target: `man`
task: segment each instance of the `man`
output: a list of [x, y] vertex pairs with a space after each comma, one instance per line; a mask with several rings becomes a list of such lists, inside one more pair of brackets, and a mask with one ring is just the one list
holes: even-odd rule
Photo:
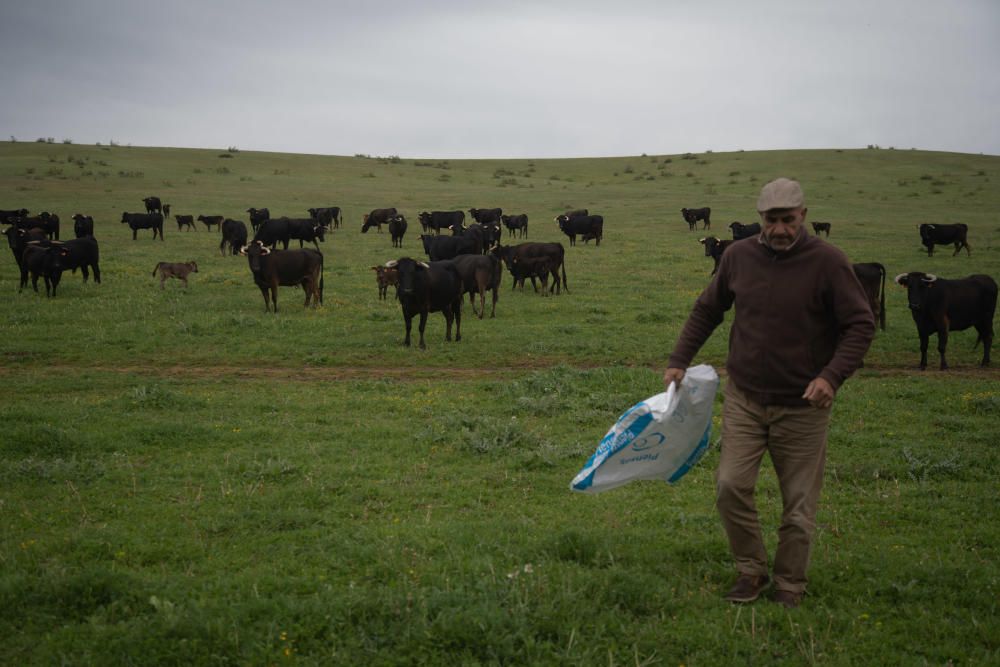
[[736, 313], [731, 330], [724, 400], [721, 455], [716, 478], [716, 502], [739, 575], [725, 599], [734, 602], [755, 601], [770, 583], [767, 558], [754, 501], [754, 491], [764, 451], [768, 452], [777, 474], [784, 503], [774, 568], [774, 600], [791, 609], [798, 606], [806, 588], [810, 549], [823, 473], [831, 407], [839, 387], [859, 366], [875, 333], [874, 317], [848, 258], [834, 246], [807, 233], [804, 224], [807, 212], [800, 183], [782, 177], [763, 186], [757, 205], [763, 226], [761, 234], [733, 243], [722, 256], [716, 276], [698, 298], [669, 359], [663, 382], [679, 382], [699, 349], [735, 302]]

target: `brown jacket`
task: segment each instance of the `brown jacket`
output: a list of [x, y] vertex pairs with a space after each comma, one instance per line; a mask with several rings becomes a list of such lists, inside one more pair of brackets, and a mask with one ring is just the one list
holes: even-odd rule
[[801, 397], [810, 381], [821, 376], [836, 390], [859, 367], [875, 333], [874, 317], [852, 267], [843, 251], [802, 230], [796, 244], [785, 252], [775, 252], [756, 236], [733, 243], [722, 256], [717, 274], [697, 300], [668, 362], [668, 367], [687, 368], [702, 345], [723, 320], [725, 312], [735, 303], [736, 312], [731, 330], [726, 368], [733, 383], [763, 404], [808, 405]]

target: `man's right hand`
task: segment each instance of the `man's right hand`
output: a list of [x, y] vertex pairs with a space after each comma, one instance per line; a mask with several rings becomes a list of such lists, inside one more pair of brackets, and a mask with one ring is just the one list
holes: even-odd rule
[[678, 388], [685, 374], [685, 369], [677, 368], [667, 368], [664, 373], [664, 387], [668, 389], [671, 382], [677, 382]]

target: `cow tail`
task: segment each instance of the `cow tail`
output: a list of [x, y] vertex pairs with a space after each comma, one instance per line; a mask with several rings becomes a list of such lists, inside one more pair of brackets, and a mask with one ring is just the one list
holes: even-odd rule
[[569, 292], [566, 278], [565, 263], [565, 256], [563, 256], [561, 263], [562, 276], [563, 288], [567, 293]]
[[885, 322], [886, 318], [885, 307], [885, 289], [886, 271], [884, 265], [878, 264], [881, 274], [882, 284], [881, 282], [880, 305], [879, 325], [882, 331], [885, 331]]
[[319, 296], [320, 305], [323, 305], [324, 275], [323, 274], [323, 263], [321, 259], [320, 272]]
[[151, 275], [155, 277], [157, 271], [162, 263], [162, 262], [158, 263], [157, 264], [154, 268]]

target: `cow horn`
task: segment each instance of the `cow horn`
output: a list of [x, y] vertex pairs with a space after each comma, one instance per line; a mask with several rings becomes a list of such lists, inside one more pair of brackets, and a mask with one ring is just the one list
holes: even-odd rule
[[701, 238], [700, 240], [699, 238], [699, 243], [705, 244], [703, 243], [705, 243], [707, 239], [705, 238]]
[[272, 249], [268, 246], [261, 245], [261, 256], [265, 256], [271, 253]]
[[240, 255], [245, 256], [248, 248], [249, 247], [245, 245], [240, 247], [239, 253]]
[[425, 262], [417, 262], [417, 264], [426, 269], [428, 269], [431, 267]]
[[930, 282], [928, 283], [934, 282], [938, 279], [936, 275], [928, 273], [926, 273], [924, 279], [922, 279], [926, 282]]
[[394, 268], [398, 265], [398, 260], [391, 260], [387, 262], [386, 261], [385, 268]]
[[904, 273], [898, 275], [894, 278], [894, 282], [899, 285], [904, 285], [904, 283], [900, 281], [902, 280], [908, 276], [908, 274]]

